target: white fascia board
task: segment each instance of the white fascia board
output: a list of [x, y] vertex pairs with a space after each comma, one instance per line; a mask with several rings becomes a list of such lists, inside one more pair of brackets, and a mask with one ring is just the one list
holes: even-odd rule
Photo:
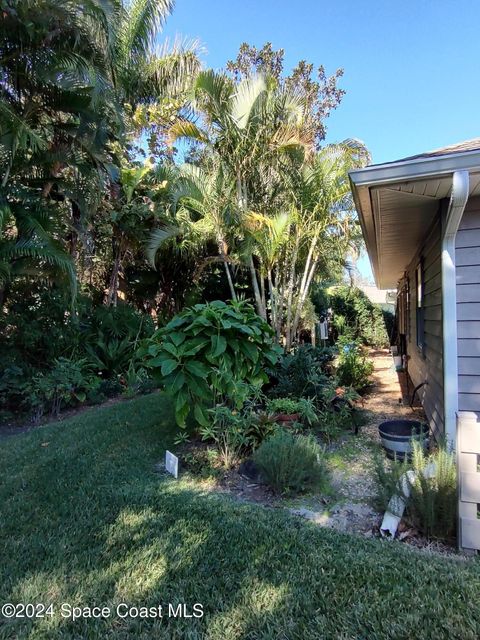
[[349, 173], [352, 183], [356, 186], [374, 186], [443, 175], [452, 173], [456, 171], [467, 170], [472, 171], [480, 169], [480, 150], [460, 152], [453, 154], [408, 160], [380, 165], [373, 165], [362, 169], [354, 170]]

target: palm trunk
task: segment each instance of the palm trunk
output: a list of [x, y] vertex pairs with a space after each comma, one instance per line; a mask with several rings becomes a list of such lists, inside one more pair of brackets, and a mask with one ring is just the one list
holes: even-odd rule
[[117, 237], [114, 241], [114, 260], [110, 277], [105, 302], [107, 306], [117, 306], [118, 299], [119, 277], [122, 261], [122, 239]]
[[[250, 255], [248, 262], [256, 305], [258, 315], [259, 315], [266, 320], [266, 310], [263, 304], [256, 271], [252, 255]], [[242, 180], [241, 176], [238, 172], [237, 177], [237, 200], [239, 207], [242, 211], [246, 211], [248, 202], [246, 185], [244, 180]]]
[[226, 245], [225, 240], [221, 234], [218, 235], [217, 242], [219, 254], [222, 258], [231, 295], [232, 300], [236, 301], [237, 297], [235, 289], [234, 284], [230, 270], [227, 259], [226, 249]]
[[272, 329], [276, 330], [276, 307], [272, 276], [272, 272], [270, 268], [267, 271], [267, 277], [269, 294], [271, 309], [271, 323]]
[[233, 281], [228, 263], [224, 257], [224, 265], [226, 273], [227, 280], [229, 285], [232, 300], [237, 301], [237, 297]]
[[305, 281], [303, 289], [300, 289], [299, 294], [295, 316], [292, 326], [291, 331], [291, 339], [292, 341], [297, 332], [300, 319], [301, 311], [308, 295], [313, 277], [315, 273], [318, 262], [318, 258], [316, 258], [311, 264], [310, 270]]
[[267, 320], [267, 309], [266, 298], [265, 283], [265, 279], [260, 271], [260, 286], [261, 292], [262, 308], [264, 309], [265, 313], [265, 317]]
[[318, 259], [313, 260], [314, 253], [320, 234], [320, 228], [318, 227], [311, 241], [299, 289], [294, 319], [292, 324], [288, 323], [287, 332], [289, 344], [291, 344], [296, 334], [299, 322], [301, 310], [302, 310], [316, 266]]
[[293, 311], [292, 307], [293, 301], [293, 292], [295, 281], [296, 265], [299, 249], [299, 236], [297, 231], [295, 246], [292, 254], [287, 289], [287, 316], [285, 330], [285, 338], [286, 342], [285, 347], [287, 351], [291, 348], [292, 343], [291, 334], [292, 315]]
[[251, 254], [249, 257], [249, 266], [251, 277], [252, 285], [254, 293], [257, 310], [258, 315], [266, 320], [266, 311], [263, 306], [262, 302], [262, 298], [259, 286], [258, 281], [256, 270], [254, 264], [253, 257]]

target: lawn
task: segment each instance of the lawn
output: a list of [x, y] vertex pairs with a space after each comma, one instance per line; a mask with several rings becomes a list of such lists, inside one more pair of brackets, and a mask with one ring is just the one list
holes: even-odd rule
[[[0, 638], [113, 638], [224, 639], [244, 638], [307, 639], [330, 638], [449, 638], [474, 639], [480, 636], [480, 563], [473, 561], [451, 560], [419, 553], [394, 544], [334, 533], [286, 515], [283, 511], [243, 504], [198, 490], [191, 481], [167, 479], [155, 470], [166, 446], [170, 445], [175, 431], [168, 401], [158, 393], [106, 407], [95, 408], [70, 419], [0, 442], [0, 535], [0, 602], [54, 604], [54, 615], [38, 619], [0, 620]], [[143, 619], [115, 615], [117, 604], [150, 606], [186, 603], [189, 613], [194, 603], [203, 604], [204, 618], [177, 618], [167, 617]], [[110, 618], [72, 620], [59, 615], [62, 602], [78, 606], [107, 606], [113, 608]]]

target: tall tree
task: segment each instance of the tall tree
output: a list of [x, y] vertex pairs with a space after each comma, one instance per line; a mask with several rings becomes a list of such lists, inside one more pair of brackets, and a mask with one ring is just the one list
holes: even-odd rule
[[274, 78], [280, 86], [301, 94], [303, 98], [304, 110], [303, 117], [310, 125], [314, 132], [315, 147], [319, 149], [325, 137], [326, 131], [325, 121], [332, 110], [336, 108], [340, 103], [345, 91], [338, 87], [338, 81], [343, 75], [343, 69], [337, 69], [332, 75], [328, 76], [322, 64], [316, 70], [313, 64], [300, 60], [288, 76], [284, 72], [284, 49], [273, 50], [272, 43], [268, 42], [260, 49], [247, 43], [243, 43], [235, 60], [228, 61], [226, 67], [237, 81], [260, 73]]
[[[253, 186], [259, 171], [267, 166], [273, 169], [303, 160], [305, 149], [312, 142], [310, 130], [304, 124], [302, 117], [303, 107], [301, 96], [284, 88], [280, 88], [275, 80], [261, 75], [245, 78], [237, 84], [224, 74], [211, 71], [206, 71], [199, 74], [194, 86], [195, 107], [203, 119], [200, 125], [189, 120], [179, 120], [171, 127], [170, 134], [172, 142], [182, 138], [204, 144], [220, 159], [225, 170], [229, 172], [236, 185], [236, 205], [243, 216], [255, 205], [253, 199], [256, 192]], [[247, 254], [247, 265], [250, 272], [257, 312], [266, 319], [266, 310], [253, 257]]]

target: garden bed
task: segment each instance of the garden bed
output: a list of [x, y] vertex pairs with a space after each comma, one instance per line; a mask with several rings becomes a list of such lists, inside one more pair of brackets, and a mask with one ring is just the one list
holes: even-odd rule
[[[392, 357], [387, 350], [377, 350], [370, 353], [374, 363], [373, 382], [369, 392], [362, 400], [362, 409], [357, 410], [357, 420], [360, 424], [358, 436], [350, 431], [326, 446], [326, 460], [330, 479], [328, 487], [322, 492], [290, 497], [281, 496], [272, 491], [270, 487], [241, 473], [238, 466], [228, 471], [220, 470], [201, 481], [203, 487], [211, 491], [229, 494], [239, 500], [263, 505], [270, 508], [289, 510], [291, 514], [313, 522], [320, 526], [369, 537], [380, 537], [380, 525], [384, 513], [376, 505], [377, 489], [374, 468], [376, 455], [384, 456], [378, 433], [378, 425], [385, 420], [401, 417], [419, 419], [425, 419], [421, 407], [409, 408], [409, 398], [403, 395], [406, 389], [405, 381], [400, 379], [392, 364]], [[425, 538], [413, 527], [402, 521], [399, 528], [397, 541], [428, 551], [451, 554], [457, 553], [454, 545]], [[197, 441], [188, 444], [183, 451], [190, 451], [206, 448], [205, 444]]]

